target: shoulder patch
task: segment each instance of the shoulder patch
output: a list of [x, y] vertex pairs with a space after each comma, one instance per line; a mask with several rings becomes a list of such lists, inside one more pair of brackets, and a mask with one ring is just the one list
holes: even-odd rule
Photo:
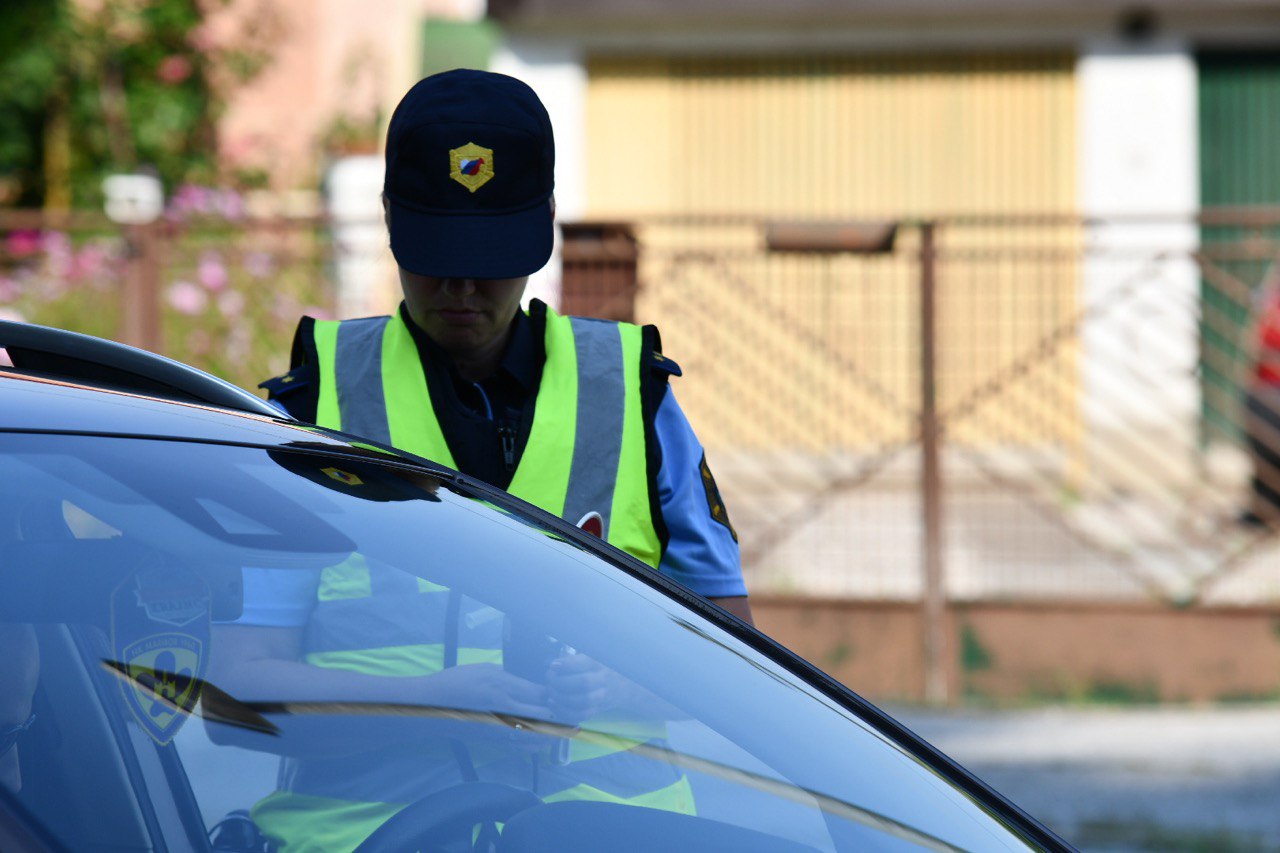
[[707, 463], [705, 451], [699, 464], [700, 476], [706, 494], [711, 518], [728, 529], [735, 543], [738, 543], [738, 536], [730, 520], [716, 483]]
[[652, 354], [651, 367], [655, 370], [670, 374], [676, 376], [682, 376], [682, 370], [678, 363], [659, 352], [655, 351]]
[[303, 364], [280, 376], [274, 377], [261, 383], [257, 387], [264, 389], [268, 392], [268, 396], [273, 399], [310, 386], [314, 377], [314, 370], [310, 364]]

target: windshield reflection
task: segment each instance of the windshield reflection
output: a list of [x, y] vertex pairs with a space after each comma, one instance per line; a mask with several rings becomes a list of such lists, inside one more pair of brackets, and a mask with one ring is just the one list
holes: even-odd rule
[[[423, 829], [420, 803], [447, 813], [465, 791], [518, 790], [515, 800], [643, 836], [633, 817], [648, 816], [650, 829], [784, 849], [1019, 849], [1024, 845], [976, 802], [847, 708], [660, 591], [642, 570], [620, 568], [528, 517], [421, 470], [350, 455], [122, 439], [0, 436], [8, 444], [0, 458], [0, 619], [35, 625], [41, 659], [36, 720], [20, 748], [41, 770], [22, 791], [37, 816], [79, 848], [103, 847], [103, 827], [143, 848], [154, 821], [129, 822], [127, 796], [136, 796], [144, 814], [166, 807], [147, 791], [189, 785], [168, 802], [194, 802], [199, 814], [178, 816], [218, 835], [244, 826], [283, 849], [356, 849], [369, 840]], [[118, 819], [91, 820], [92, 796], [77, 799], [82, 754], [111, 785], [93, 792]], [[459, 833], [506, 822], [478, 805]]]

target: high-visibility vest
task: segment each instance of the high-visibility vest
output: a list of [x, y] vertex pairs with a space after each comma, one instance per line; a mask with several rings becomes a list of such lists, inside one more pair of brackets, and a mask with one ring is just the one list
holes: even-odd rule
[[[573, 523], [592, 510], [601, 513], [606, 541], [656, 568], [660, 563], [662, 546], [652, 515], [641, 390], [642, 370], [642, 328], [631, 324], [562, 316], [547, 308], [545, 342], [546, 357], [527, 443], [507, 491]], [[432, 406], [419, 351], [400, 314], [390, 317], [315, 322], [313, 335], [319, 364], [317, 424], [378, 440], [452, 468], [456, 466]]]
[[[602, 514], [606, 539], [656, 567], [662, 552], [651, 517], [640, 394], [641, 330], [634, 326], [548, 314], [545, 363], [529, 438], [509, 489], [524, 499], [574, 521], [592, 509]], [[305, 660], [312, 665], [391, 677], [431, 675], [450, 665], [501, 661], [503, 621], [481, 603], [408, 573], [368, 564], [358, 555], [324, 570], [303, 645]], [[350, 759], [284, 759], [279, 790], [256, 804], [251, 813], [264, 833], [284, 843], [285, 851], [351, 849], [403, 806], [433, 791], [464, 781], [454, 752], [443, 742], [400, 746], [375, 755], [362, 754], [355, 772]], [[374, 438], [453, 467], [452, 458], [431, 405], [417, 347], [399, 317], [315, 323], [320, 380], [317, 423]], [[583, 726], [606, 737], [572, 742], [566, 765], [540, 760], [534, 786], [531, 757], [497, 749], [473, 748], [469, 759], [480, 779], [530, 788], [545, 800], [597, 800], [694, 813], [692, 792], [686, 777], [676, 768], [637, 754], [639, 745], [663, 746], [664, 725], [602, 714]]]

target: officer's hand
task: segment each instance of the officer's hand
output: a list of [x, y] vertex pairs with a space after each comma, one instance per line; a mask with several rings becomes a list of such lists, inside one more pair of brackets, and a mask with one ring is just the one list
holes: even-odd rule
[[421, 701], [428, 704], [507, 714], [541, 720], [551, 719], [548, 689], [532, 683], [509, 673], [497, 664], [469, 664], [449, 668], [422, 679], [423, 695]]
[[585, 655], [570, 654], [560, 656], [550, 664], [548, 671], [549, 703], [557, 721], [572, 724], [577, 724], [607, 710], [615, 709], [627, 704], [638, 690], [629, 680]]

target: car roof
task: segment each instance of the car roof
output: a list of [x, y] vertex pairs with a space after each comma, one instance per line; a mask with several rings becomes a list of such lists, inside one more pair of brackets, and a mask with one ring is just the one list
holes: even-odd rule
[[0, 372], [0, 431], [30, 431], [120, 435], [266, 445], [285, 445], [303, 441], [327, 443], [338, 449], [348, 443], [328, 432], [281, 416], [276, 419], [265, 415], [190, 402], [170, 400], [138, 393], [98, 388], [60, 380]]
[[[277, 446], [304, 442], [342, 448], [350, 442], [329, 431], [298, 422], [251, 393], [193, 367], [156, 354], [92, 336], [30, 324], [0, 321], [0, 348], [8, 354], [12, 367], [0, 367], [0, 431], [29, 431], [119, 435]], [[405, 458], [387, 447], [383, 452]]]
[[[926, 755], [965, 791], [1017, 818], [1022, 829], [1049, 846], [1068, 849], [1044, 828], [888, 716], [763, 635], [751, 631], [679, 585], [546, 512], [421, 458], [294, 420], [249, 393], [169, 359], [96, 338], [0, 321], [0, 347], [12, 356], [32, 352], [58, 355], [52, 360], [13, 358], [16, 368], [0, 368], [0, 433], [47, 433], [150, 438], [374, 455], [437, 472], [479, 490], [489, 500], [532, 516], [576, 542], [595, 547], [598, 554], [729, 630], [753, 647], [800, 674], [810, 684], [833, 696], [919, 755]], [[104, 364], [116, 369], [104, 380], [100, 367]], [[156, 377], [169, 391], [154, 391]]]

